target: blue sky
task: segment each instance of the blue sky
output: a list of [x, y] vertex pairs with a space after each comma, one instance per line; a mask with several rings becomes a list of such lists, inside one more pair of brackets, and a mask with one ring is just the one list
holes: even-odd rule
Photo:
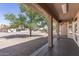
[[6, 20], [5, 19], [4, 14], [8, 13], [12, 13], [16, 15], [18, 15], [20, 12], [19, 5], [14, 3], [0, 3], [0, 24], [4, 24], [9, 25], [9, 22]]

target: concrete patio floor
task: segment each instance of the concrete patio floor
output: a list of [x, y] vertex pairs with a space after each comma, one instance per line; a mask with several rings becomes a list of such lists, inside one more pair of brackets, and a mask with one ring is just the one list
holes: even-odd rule
[[79, 56], [79, 48], [76, 43], [75, 43], [73, 39], [67, 38], [60, 38], [60, 40], [54, 39], [54, 43], [53, 48], [48, 48], [48, 44], [46, 44], [42, 47], [36, 51], [31, 54], [31, 56]]

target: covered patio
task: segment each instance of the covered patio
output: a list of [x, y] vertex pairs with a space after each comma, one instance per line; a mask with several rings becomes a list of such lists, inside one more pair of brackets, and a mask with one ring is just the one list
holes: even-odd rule
[[[79, 22], [79, 11], [78, 13], [79, 9], [79, 4], [72, 4], [74, 3], [70, 4], [72, 3], [65, 4], [67, 3], [61, 4], [63, 3], [52, 3], [48, 4], [50, 3], [47, 3], [43, 4], [45, 3], [37, 4], [39, 3], [35, 4], [30, 3], [32, 4], [27, 3], [29, 4], [24, 4], [26, 7], [26, 5], [30, 7], [28, 8], [31, 8], [35, 11], [41, 14], [42, 15], [44, 15], [48, 20], [48, 43], [39, 49], [35, 51], [35, 52], [30, 55], [34, 56], [32, 55], [37, 55], [37, 56], [39, 55], [44, 56], [42, 55], [54, 56], [52, 55], [58, 56], [56, 55], [61, 56], [59, 55], [63, 56], [61, 55], [68, 56], [70, 55], [71, 56], [77, 55], [75, 56], [79, 55], [79, 46], [78, 48], [79, 44], [79, 37], [78, 39], [79, 35], [78, 32], [79, 34], [79, 28], [78, 30], [79, 26], [78, 24]], [[54, 36], [53, 33], [54, 35], [53, 30], [53, 20], [54, 18], [57, 22], [57, 30], [56, 32], [57, 34], [55, 38], [52, 37]]]

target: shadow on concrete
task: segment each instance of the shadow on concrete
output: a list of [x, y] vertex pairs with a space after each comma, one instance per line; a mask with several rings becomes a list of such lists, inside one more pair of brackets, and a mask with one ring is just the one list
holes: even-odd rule
[[[13, 35], [9, 35], [0, 37], [1, 38], [9, 39], [18, 38], [26, 38], [31, 36], [24, 34], [15, 34]], [[33, 35], [30, 37], [38, 37], [43, 35]]]
[[41, 37], [30, 41], [19, 44], [12, 46], [6, 48], [0, 49], [0, 56], [27, 56], [31, 54], [38, 49], [47, 43], [47, 38], [49, 37]]

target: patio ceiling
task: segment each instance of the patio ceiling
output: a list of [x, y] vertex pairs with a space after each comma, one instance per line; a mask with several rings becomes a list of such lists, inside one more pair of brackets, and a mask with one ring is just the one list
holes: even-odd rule
[[[44, 15], [45, 13], [45, 12], [51, 15], [52, 16], [53, 16], [58, 20], [69, 20], [73, 19], [79, 10], [79, 4], [77, 3], [68, 3], [67, 6], [67, 13], [65, 14], [63, 13], [62, 8], [62, 3], [41, 3], [37, 4], [26, 4], [32, 6], [32, 8], [36, 11], [40, 13], [40, 12], [43, 13], [43, 12], [39, 11], [42, 9], [44, 11]], [[39, 7], [34, 6], [37, 5], [38, 5], [42, 8], [40, 10], [38, 9]]]

